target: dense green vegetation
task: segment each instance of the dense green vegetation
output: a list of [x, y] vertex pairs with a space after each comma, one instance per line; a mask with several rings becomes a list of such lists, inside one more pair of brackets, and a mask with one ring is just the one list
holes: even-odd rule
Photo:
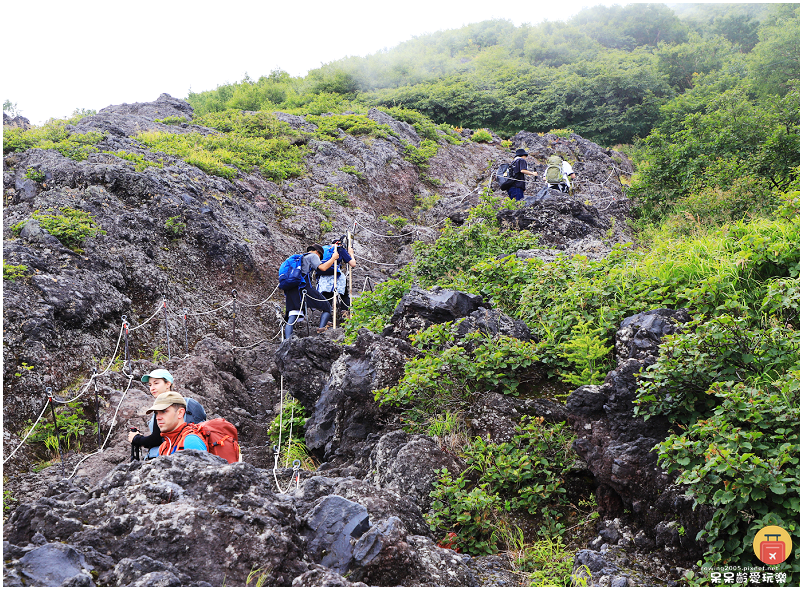
[[235, 108], [251, 110], [281, 109], [290, 112], [338, 112], [360, 106], [399, 106], [417, 110], [437, 122], [462, 127], [485, 128], [509, 135], [523, 129], [544, 131], [554, 128], [570, 128], [580, 135], [604, 145], [630, 142], [637, 137], [645, 137], [660, 118], [660, 107], [695, 84], [695, 78], [728, 69], [747, 79], [748, 85], [757, 95], [785, 94], [787, 80], [800, 77], [796, 4], [768, 5], [681, 5], [683, 18], [662, 4], [632, 4], [625, 6], [598, 6], [583, 11], [565, 23], [549, 22], [517, 27], [505, 20], [488, 21], [422, 36], [367, 57], [353, 57], [331, 62], [299, 79], [280, 71], [188, 96], [198, 113]]
[[[435, 244], [415, 244], [416, 261], [368, 295], [357, 300], [348, 333], [352, 339], [360, 325], [381, 331], [402, 295], [415, 283], [427, 288], [436, 284], [483, 295], [494, 307], [525, 321], [540, 340], [535, 345], [479, 335], [457, 340], [453, 324], [437, 325], [411, 337], [422, 355], [410, 361], [398, 386], [376, 392], [380, 401], [402, 406], [408, 430], [440, 436], [469, 462], [463, 474], [441, 473], [430, 522], [447, 543], [479, 552], [511, 547], [508, 535], [522, 508], [538, 519], [540, 540], [558, 538], [569, 517], [560, 494], [540, 494], [537, 505], [525, 505], [517, 489], [499, 489], [491, 480], [492, 464], [509, 466], [521, 448], [533, 462], [545, 459], [551, 467], [547, 482], [557, 486], [570, 462], [552, 465], [546, 448], [468, 439], [464, 413], [478, 392], [494, 389], [511, 395], [530, 393], [530, 367], [543, 363], [550, 376], [570, 385], [601, 382], [613, 363], [613, 336], [622, 318], [659, 307], [688, 309], [693, 319], [682, 332], [666, 339], [658, 362], [641, 375], [637, 411], [642, 417], [667, 416], [674, 432], [656, 448], [661, 466], [678, 475], [696, 501], [714, 507], [714, 516], [699, 537], [710, 545], [702, 563], [711, 570], [725, 565], [760, 566], [751, 548], [755, 533], [766, 524], [782, 526], [793, 535], [800, 531], [800, 503], [795, 492], [800, 484], [800, 118], [800, 97], [794, 60], [775, 81], [757, 62], [766, 55], [759, 44], [795, 38], [799, 29], [797, 8], [780, 5], [758, 27], [739, 17], [740, 33], [699, 38], [690, 30], [683, 42], [654, 50], [663, 67], [669, 63], [675, 96], [659, 106], [651, 134], [631, 148], [639, 170], [632, 183], [641, 247], [619, 246], [601, 262], [576, 257], [548, 263], [505, 256], [534, 243], [534, 237], [499, 227], [494, 213], [511, 204], [488, 193], [463, 226], [445, 226]], [[799, 551], [779, 568], [792, 583], [800, 579]], [[700, 57], [717, 61], [704, 71], [677, 67]], [[718, 49], [734, 42], [743, 47], [721, 59]], [[541, 437], [554, 436], [558, 428], [536, 425]]]

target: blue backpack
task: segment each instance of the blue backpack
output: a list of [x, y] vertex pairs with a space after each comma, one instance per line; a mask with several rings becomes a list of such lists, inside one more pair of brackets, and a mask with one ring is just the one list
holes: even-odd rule
[[295, 254], [286, 259], [281, 265], [279, 269], [279, 288], [284, 291], [291, 288], [303, 288], [306, 284], [306, 280], [301, 271], [302, 265], [303, 254]]

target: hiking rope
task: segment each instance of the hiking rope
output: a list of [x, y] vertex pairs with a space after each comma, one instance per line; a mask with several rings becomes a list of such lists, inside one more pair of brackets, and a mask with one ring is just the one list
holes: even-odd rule
[[380, 234], [355, 221], [354, 224], [354, 234], [355, 232], [355, 226], [357, 225], [361, 227], [368, 232], [374, 235], [379, 237], [390, 238], [401, 238], [409, 236], [414, 234], [415, 230], [405, 234], [396, 235], [392, 235]]
[[272, 293], [263, 300], [261, 302], [253, 304], [248, 304], [240, 301], [239, 304], [245, 307], [256, 307], [260, 306], [265, 303], [268, 302], [277, 291], [280, 285], [276, 285], [275, 289], [272, 292]]
[[358, 259], [363, 260], [369, 263], [386, 266], [401, 266], [408, 263], [405, 262], [401, 263], [390, 263], [380, 262], [374, 261], [364, 257], [363, 255], [360, 255]]
[[232, 304], [234, 300], [232, 299], [222, 305], [216, 308], [209, 310], [201, 312], [193, 312], [195, 313], [187, 312], [187, 316], [198, 316], [210, 314], [220, 310]]
[[[116, 424], [116, 418], [123, 401], [129, 390], [134, 377], [133, 373], [129, 375], [124, 373], [129, 379], [127, 386], [121, 397], [111, 421], [108, 433], [102, 445], [98, 450], [84, 457], [76, 464], [72, 473], [67, 479], [71, 479], [76, 474], [77, 470], [81, 463], [90, 457], [103, 452], [109, 440], [114, 427]], [[98, 423], [98, 429], [99, 427], [99, 421]]]
[[46, 399], [44, 404], [42, 410], [36, 420], [20, 443], [12, 453], [7, 457], [3, 460], [3, 464], [7, 463], [16, 453], [26, 441], [36, 427], [46, 411], [49, 405], [49, 399]]
[[[280, 449], [282, 442], [282, 421], [284, 397], [284, 386], [283, 375], [281, 375], [280, 386], [279, 426], [279, 438], [278, 445], [273, 447], [274, 455], [273, 475], [278, 492], [282, 494], [288, 493], [291, 488], [291, 480], [285, 491], [281, 489], [277, 476], [277, 471], [279, 459]], [[299, 489], [299, 471], [300, 461], [296, 459], [293, 463], [294, 472], [293, 478], [296, 482], [296, 489]], [[288, 454], [291, 447], [291, 438], [293, 423], [294, 407], [292, 407], [292, 418], [290, 424], [290, 431], [289, 442], [287, 448], [286, 464], [288, 468]]]
[[138, 325], [134, 327], [129, 329], [130, 333], [142, 327], [151, 321], [161, 310], [161, 305], [159, 305], [155, 312], [146, 320]]

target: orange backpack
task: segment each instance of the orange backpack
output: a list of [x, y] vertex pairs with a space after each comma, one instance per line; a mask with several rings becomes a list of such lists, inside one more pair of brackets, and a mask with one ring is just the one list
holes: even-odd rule
[[206, 443], [209, 453], [224, 458], [229, 464], [241, 461], [241, 455], [238, 440], [238, 432], [235, 426], [223, 418], [218, 418], [197, 424], [199, 433]]
[[229, 463], [234, 463], [241, 460], [240, 448], [238, 441], [238, 432], [235, 426], [222, 418], [211, 420], [194, 424], [187, 423], [181, 431], [175, 441], [171, 441], [166, 437], [159, 449], [159, 455], [168, 454], [174, 444], [176, 451], [184, 450], [184, 439], [190, 434], [195, 434], [201, 437], [205, 443], [209, 453], [223, 458]]

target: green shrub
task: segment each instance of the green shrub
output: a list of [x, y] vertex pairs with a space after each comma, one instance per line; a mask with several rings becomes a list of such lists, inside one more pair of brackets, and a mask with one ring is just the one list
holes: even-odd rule
[[438, 151], [438, 145], [433, 141], [424, 138], [420, 143], [419, 148], [410, 143], [405, 144], [404, 155], [406, 160], [415, 165], [422, 171], [427, 171], [429, 167], [429, 162], [430, 158], [434, 157]]
[[[73, 448], [80, 450], [86, 437], [97, 433], [96, 424], [86, 418], [81, 401], [74, 401], [67, 404], [56, 404], [55, 411], [62, 450]], [[27, 444], [38, 445], [42, 443], [54, 456], [58, 448], [58, 440], [56, 434], [56, 428], [49, 411], [47, 416], [38, 424], [27, 440]], [[34, 424], [30, 420], [23, 429], [26, 434]]]
[[363, 173], [353, 166], [346, 165], [339, 168], [340, 171], [356, 176], [360, 180], [364, 180], [366, 177], [364, 173]]
[[[249, 131], [226, 134], [203, 135], [199, 133], [176, 134], [154, 131], [149, 131], [138, 134], [137, 139], [152, 149], [180, 158], [210, 174], [231, 180], [236, 177], [238, 169], [248, 173], [258, 170], [268, 179], [279, 181], [302, 175], [305, 169], [303, 162], [306, 150], [303, 146], [293, 145], [289, 140], [279, 137], [266, 138]], [[226, 117], [223, 121], [235, 125]]]
[[[687, 484], [696, 504], [708, 504], [715, 509], [713, 517], [698, 536], [711, 545], [702, 566], [709, 571], [717, 570], [724, 564], [735, 564], [744, 569], [762, 565], [752, 550], [754, 536], [763, 526], [774, 525], [781, 526], [793, 535], [800, 531], [800, 499], [797, 494], [800, 476], [800, 365], [785, 378], [768, 388], [749, 386], [745, 383], [719, 382], [710, 386], [705, 395], [715, 398], [714, 409], [706, 418], [696, 421], [683, 432], [671, 436], [656, 446], [660, 463], [670, 471], [681, 470], [676, 483]], [[795, 548], [794, 557], [774, 569], [788, 574], [787, 585], [794, 585], [800, 580], [800, 548]]]
[[486, 129], [480, 129], [472, 133], [471, 140], [472, 142], [481, 143], [490, 143], [493, 139], [491, 133]]
[[409, 224], [409, 220], [403, 217], [399, 216], [395, 214], [389, 215], [381, 215], [380, 219], [393, 226], [396, 230], [401, 230]]
[[280, 443], [278, 462], [279, 467], [291, 467], [294, 460], [300, 460], [301, 469], [314, 471], [317, 467], [305, 444], [305, 425], [308, 419], [306, 412], [302, 405], [295, 398], [290, 398], [283, 403], [282, 412], [273, 419], [268, 431], [268, 436], [272, 447], [276, 446]]
[[557, 137], [568, 139], [573, 132], [571, 129], [551, 129], [548, 133], [556, 136]]
[[85, 160], [89, 154], [99, 150], [95, 145], [104, 139], [107, 134], [96, 132], [91, 132], [80, 134], [67, 130], [66, 126], [71, 123], [66, 120], [51, 120], [42, 126], [24, 130], [14, 127], [5, 128], [3, 132], [3, 150], [4, 154], [35, 148], [56, 150], [64, 156], [77, 161]]
[[181, 238], [185, 234], [186, 228], [186, 224], [182, 222], [180, 216], [169, 217], [165, 222], [164, 227], [169, 237], [173, 239]]
[[459, 322], [434, 325], [411, 337], [413, 344], [428, 353], [406, 362], [403, 376], [396, 386], [375, 390], [375, 397], [381, 404], [404, 405], [407, 429], [424, 430], [429, 415], [463, 412], [473, 402], [475, 393], [490, 390], [517, 396], [527, 381], [533, 378], [538, 360], [535, 344], [500, 335], [493, 336], [477, 332], [470, 333], [456, 342], [455, 333]]
[[351, 204], [347, 193], [343, 188], [336, 186], [329, 186], [322, 189], [319, 193], [320, 198], [332, 201], [342, 206], [347, 207]]
[[39, 183], [43, 182], [46, 178], [46, 174], [34, 168], [30, 167], [26, 171], [25, 177]]
[[12, 265], [3, 261], [3, 279], [15, 282], [19, 278], [23, 278], [30, 276], [26, 265]]
[[319, 138], [326, 141], [341, 141], [340, 130], [352, 136], [367, 135], [380, 138], [388, 138], [392, 133], [390, 128], [386, 125], [378, 123], [361, 114], [338, 114], [321, 116], [313, 115], [306, 117], [307, 121], [318, 126], [315, 135]]
[[140, 172], [150, 167], [163, 168], [163, 162], [153, 162], [146, 159], [144, 155], [141, 154], [128, 152], [124, 150], [119, 150], [112, 152], [108, 151], [102, 153], [107, 153], [118, 157], [133, 163], [135, 171]]
[[87, 238], [93, 237], [99, 234], [106, 234], [95, 220], [93, 215], [86, 212], [68, 207], [64, 207], [56, 212], [50, 213], [54, 209], [48, 209], [48, 213], [34, 212], [31, 217], [39, 222], [40, 226], [58, 239], [65, 246], [76, 251], [82, 242]]
[[521, 510], [539, 518], [540, 525], [539, 534], [544, 537], [562, 534], [565, 528], [560, 521], [564, 519], [559, 507], [565, 504], [564, 473], [570, 469], [575, 459], [571, 446], [574, 436], [565, 424], [545, 425], [540, 417], [518, 424], [513, 441], [506, 443], [496, 444], [478, 437], [463, 447], [467, 469], [454, 480], [446, 469], [441, 470], [439, 480], [434, 484], [432, 513], [426, 517], [432, 529], [440, 534], [454, 532], [456, 537], [447, 539], [459, 548], [471, 554], [496, 553], [498, 549], [494, 534], [498, 521], [503, 520], [503, 514]]
[[187, 117], [183, 116], [171, 116], [165, 118], [159, 119], [155, 119], [155, 122], [164, 124], [169, 125], [179, 125], [184, 123], [188, 123]]

